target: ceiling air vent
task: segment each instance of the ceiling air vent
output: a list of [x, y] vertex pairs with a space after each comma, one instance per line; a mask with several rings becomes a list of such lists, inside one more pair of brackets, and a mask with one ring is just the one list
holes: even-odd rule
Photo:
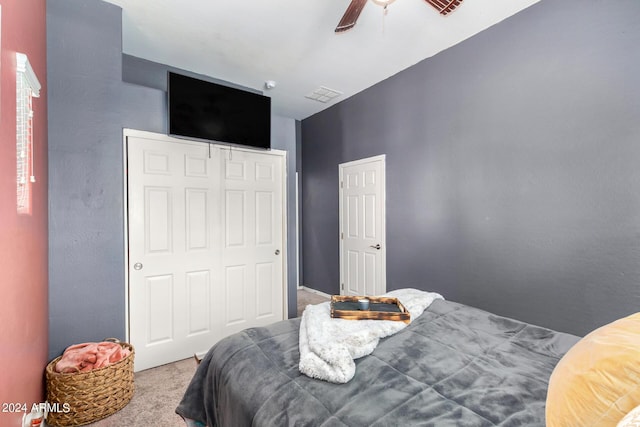
[[315, 100], [319, 102], [326, 103], [343, 94], [341, 92], [322, 86], [307, 95], [304, 97]]

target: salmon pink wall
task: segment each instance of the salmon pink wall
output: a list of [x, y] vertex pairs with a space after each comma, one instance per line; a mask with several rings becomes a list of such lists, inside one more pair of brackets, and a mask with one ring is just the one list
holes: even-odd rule
[[[20, 426], [22, 413], [3, 412], [14, 409], [9, 403], [25, 404], [30, 410], [32, 403], [44, 401], [43, 373], [47, 363], [48, 341], [48, 272], [47, 127], [46, 53], [46, 0], [0, 0], [1, 33], [0, 38], [0, 215], [0, 406], [0, 426]], [[34, 116], [34, 173], [36, 180], [32, 187], [32, 215], [18, 215], [16, 204], [16, 51], [26, 54], [41, 85], [40, 97], [33, 100]]]

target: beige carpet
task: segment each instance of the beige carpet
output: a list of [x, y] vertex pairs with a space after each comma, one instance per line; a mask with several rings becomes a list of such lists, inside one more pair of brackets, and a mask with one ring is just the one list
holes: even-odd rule
[[329, 300], [323, 295], [321, 295], [302, 289], [298, 291], [297, 300], [297, 316], [300, 317], [306, 305], [311, 304], [318, 304]]
[[[104, 419], [88, 425], [90, 426], [101, 427], [130, 427], [147, 426], [170, 427], [182, 427], [186, 425], [179, 416], [175, 413], [175, 409], [178, 404], [196, 369], [195, 359], [191, 358], [155, 368], [135, 373], [135, 393], [130, 403], [120, 411]], [[328, 300], [323, 296], [301, 289], [298, 293], [298, 316], [300, 316], [307, 304], [316, 304]]]
[[176, 427], [185, 425], [181, 417], [175, 414], [175, 409], [191, 379], [195, 372], [196, 366], [195, 360], [192, 358], [136, 373], [134, 381], [135, 389], [134, 396], [128, 405], [118, 412], [104, 419], [88, 425], [102, 427], [147, 426]]

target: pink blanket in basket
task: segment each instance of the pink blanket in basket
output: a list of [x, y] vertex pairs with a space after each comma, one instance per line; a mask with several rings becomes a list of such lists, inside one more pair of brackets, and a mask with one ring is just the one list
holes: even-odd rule
[[122, 347], [119, 343], [111, 342], [89, 342], [70, 346], [64, 352], [61, 358], [55, 365], [55, 371], [61, 373], [84, 372], [108, 366], [121, 360], [130, 354], [130, 350]]

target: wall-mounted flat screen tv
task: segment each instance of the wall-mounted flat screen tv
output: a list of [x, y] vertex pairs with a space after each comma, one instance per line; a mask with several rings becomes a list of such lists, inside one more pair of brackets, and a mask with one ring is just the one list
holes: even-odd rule
[[241, 145], [265, 149], [270, 149], [271, 111], [271, 101], [269, 97], [171, 72], [168, 72], [168, 119], [169, 135]]

